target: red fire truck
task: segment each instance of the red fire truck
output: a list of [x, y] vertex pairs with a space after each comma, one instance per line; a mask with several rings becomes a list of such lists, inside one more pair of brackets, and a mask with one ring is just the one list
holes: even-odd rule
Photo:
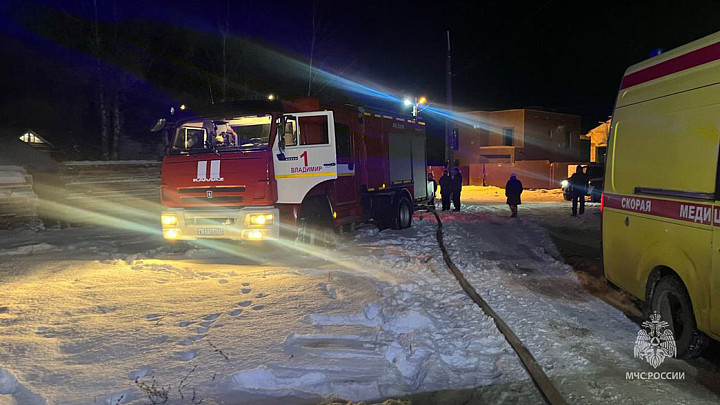
[[169, 129], [170, 143], [162, 165], [161, 200], [164, 207], [161, 218], [164, 238], [171, 239], [219, 238], [255, 241], [278, 238], [282, 235], [313, 244], [330, 244], [338, 228], [370, 220], [382, 228], [402, 229], [411, 226], [414, 207], [427, 201], [429, 192], [426, 174], [425, 123], [416, 119], [347, 105], [336, 107], [321, 106], [317, 100], [304, 99], [291, 102], [240, 102], [223, 104], [211, 112], [176, 119]]

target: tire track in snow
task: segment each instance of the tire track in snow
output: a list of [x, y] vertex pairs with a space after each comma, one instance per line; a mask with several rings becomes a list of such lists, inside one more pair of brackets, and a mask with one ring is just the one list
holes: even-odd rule
[[498, 328], [505, 336], [510, 344], [518, 355], [543, 397], [549, 404], [556, 405], [563, 405], [568, 404], [553, 385], [538, 363], [525, 345], [510, 328], [477, 292], [474, 288], [465, 278], [463, 274], [452, 261], [443, 241], [443, 228], [441, 219], [435, 210], [431, 210], [437, 220], [437, 239], [443, 254], [443, 257], [447, 265], [460, 284], [463, 289], [484, 312], [495, 320]]

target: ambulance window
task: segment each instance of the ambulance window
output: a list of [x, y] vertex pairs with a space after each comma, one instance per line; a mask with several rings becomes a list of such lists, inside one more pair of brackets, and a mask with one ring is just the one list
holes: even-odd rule
[[351, 157], [352, 145], [352, 141], [349, 126], [335, 123], [335, 127], [336, 147], [337, 157]]
[[321, 116], [299, 117], [298, 122], [300, 137], [300, 145], [308, 145], [329, 144], [328, 126], [328, 121], [327, 116]]

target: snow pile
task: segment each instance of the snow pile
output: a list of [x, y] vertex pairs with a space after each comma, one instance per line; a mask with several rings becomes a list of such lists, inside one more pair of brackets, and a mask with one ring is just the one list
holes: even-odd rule
[[[524, 372], [509, 346], [492, 321], [457, 286], [450, 283], [443, 263], [437, 260], [440, 253], [434, 238], [435, 224], [428, 221], [420, 221], [410, 230], [378, 232], [370, 227], [360, 228], [353, 242], [339, 249], [343, 260], [356, 263], [366, 278], [375, 274], [374, 283], [382, 299], [368, 302], [356, 312], [339, 314], [311, 313], [302, 320], [318, 329], [319, 333], [305, 334], [293, 333], [287, 336], [282, 346], [293, 360], [266, 364], [257, 368], [235, 373], [226, 381], [228, 389], [269, 393], [274, 392], [301, 391], [325, 395], [334, 394], [346, 399], [361, 400], [396, 396], [414, 392], [473, 387], [521, 378]], [[333, 297], [339, 293], [327, 283], [321, 283], [321, 289]], [[419, 250], [407, 249], [414, 244]], [[338, 267], [337, 272], [349, 271]], [[339, 330], [331, 334], [326, 330]], [[394, 282], [377, 282], [381, 279]]]
[[37, 220], [37, 214], [38, 198], [33, 189], [33, 180], [31, 175], [27, 173], [25, 168], [18, 166], [0, 166], [0, 227], [7, 227], [33, 219]]

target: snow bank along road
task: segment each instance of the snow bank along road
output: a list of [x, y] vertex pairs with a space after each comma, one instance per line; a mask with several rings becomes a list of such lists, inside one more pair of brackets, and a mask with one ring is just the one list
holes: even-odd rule
[[[370, 400], [414, 394], [417, 402], [480, 403], [542, 403], [517, 357], [492, 322], [464, 293], [444, 265], [435, 237], [436, 224], [427, 215], [408, 230], [379, 232], [373, 227], [363, 227], [333, 251], [298, 252], [289, 248], [260, 250], [226, 244], [188, 249], [168, 249], [157, 236], [95, 227], [0, 233], [0, 403], [114, 404], [159, 402], [167, 397], [169, 403], [314, 403], [331, 394], [354, 400]], [[663, 363], [661, 371], [685, 372], [685, 381], [642, 381], [625, 379], [626, 372], [653, 371], [648, 364], [632, 358], [637, 326], [619, 311], [585, 291], [570, 268], [563, 263], [548, 234], [531, 218], [532, 204], [523, 205], [520, 220], [509, 221], [499, 207], [474, 205], [466, 212], [443, 214], [445, 242], [453, 259], [471, 283], [526, 344], [569, 403], [716, 403], [718, 398], [695, 381], [693, 367], [674, 359]]]

